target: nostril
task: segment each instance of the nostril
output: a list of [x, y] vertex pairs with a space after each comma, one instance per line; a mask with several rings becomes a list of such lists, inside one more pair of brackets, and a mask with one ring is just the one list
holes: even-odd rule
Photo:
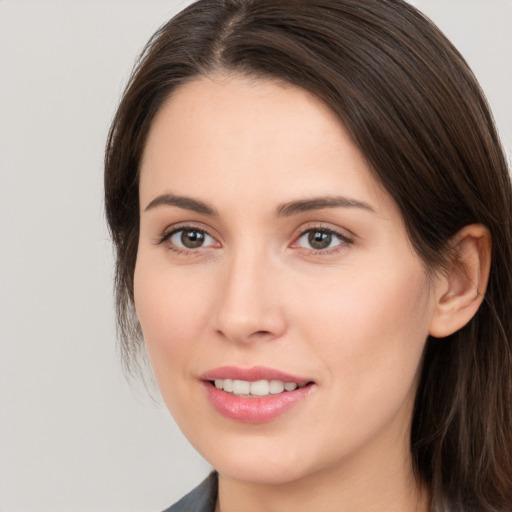
[[279, 338], [285, 333], [287, 324], [283, 313], [277, 307], [258, 307], [258, 304], [241, 308], [239, 303], [238, 306], [232, 305], [229, 307], [220, 307], [216, 314], [214, 327], [217, 334], [224, 338], [237, 342], [247, 343], [253, 341], [267, 341]]

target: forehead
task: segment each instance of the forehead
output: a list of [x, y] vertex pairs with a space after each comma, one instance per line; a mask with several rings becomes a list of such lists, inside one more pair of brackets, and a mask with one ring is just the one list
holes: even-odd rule
[[[199, 78], [181, 86], [172, 93], [155, 117], [150, 132], [143, 159], [143, 167], [148, 156], [155, 147], [164, 143], [171, 144], [170, 149], [176, 149], [172, 142], [180, 142], [180, 152], [189, 149], [189, 144], [183, 144], [186, 140], [204, 146], [225, 148], [230, 145], [240, 147], [245, 143], [245, 148], [259, 149], [258, 154], [265, 155], [284, 142], [292, 142], [315, 136], [323, 136], [344, 130], [336, 117], [324, 103], [303, 89], [281, 81], [254, 79], [238, 75], [232, 76], [216, 75]], [[327, 137], [324, 143], [328, 143], [332, 137]]]
[[217, 76], [200, 78], [180, 87], [171, 94], [154, 119], [147, 141], [141, 165], [141, 198], [148, 201], [152, 195], [169, 189], [176, 193], [210, 195], [216, 190], [222, 197], [230, 194], [239, 199], [261, 201], [261, 196], [278, 201], [292, 200], [297, 196], [312, 196], [329, 193], [348, 193], [361, 196], [361, 200], [368, 200], [370, 196], [382, 196], [384, 190], [376, 183], [364, 157], [357, 148], [336, 115], [320, 100], [303, 89], [286, 83], [235, 76]]

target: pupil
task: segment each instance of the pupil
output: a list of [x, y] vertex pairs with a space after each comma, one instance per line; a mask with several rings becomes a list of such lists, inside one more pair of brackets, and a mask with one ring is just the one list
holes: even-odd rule
[[183, 231], [181, 237], [181, 241], [185, 247], [190, 248], [195, 248], [199, 247], [203, 244], [204, 240], [204, 235], [202, 232], [195, 230], [189, 231]]
[[332, 235], [329, 233], [322, 232], [316, 231], [318, 232], [310, 232], [309, 237], [308, 235], [309, 242], [312, 248], [317, 249], [323, 249], [328, 248], [331, 243], [332, 239]]

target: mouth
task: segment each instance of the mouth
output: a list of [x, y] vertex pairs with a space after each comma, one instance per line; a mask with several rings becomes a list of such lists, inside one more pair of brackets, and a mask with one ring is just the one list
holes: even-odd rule
[[298, 404], [305, 401], [315, 386], [315, 382], [310, 379], [294, 376], [277, 370], [261, 367], [246, 369], [235, 367], [223, 367], [208, 372], [201, 377], [206, 394], [215, 410], [228, 419], [246, 423], [262, 423], [270, 421], [279, 417]]
[[299, 383], [291, 381], [273, 380], [263, 380], [251, 381], [225, 378], [227, 379], [216, 379], [208, 382], [216, 388], [222, 390], [235, 396], [250, 398], [256, 398], [265, 397], [271, 395], [277, 395], [282, 393], [291, 392], [297, 389], [313, 384], [312, 382], [303, 383]]

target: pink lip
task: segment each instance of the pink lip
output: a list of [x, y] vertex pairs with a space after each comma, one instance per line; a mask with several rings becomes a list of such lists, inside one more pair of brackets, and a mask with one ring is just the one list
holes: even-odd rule
[[[243, 368], [233, 367], [221, 367], [207, 372], [201, 376], [206, 394], [216, 410], [224, 416], [230, 419], [246, 423], [262, 423], [270, 421], [280, 416], [307, 397], [313, 386], [311, 379], [291, 375], [274, 369], [262, 367]], [[255, 398], [236, 396], [215, 387], [212, 383], [215, 379], [232, 379], [243, 380], [252, 382], [260, 380], [279, 380], [285, 382], [294, 382], [303, 386], [291, 391], [286, 391], [278, 394]]]
[[297, 376], [280, 371], [275, 369], [259, 366], [248, 368], [243, 368], [230, 366], [226, 366], [210, 370], [200, 376], [200, 380], [211, 381], [218, 379], [234, 379], [252, 382], [260, 380], [279, 380], [285, 382], [294, 382], [300, 385], [306, 384], [313, 381], [311, 379]]

